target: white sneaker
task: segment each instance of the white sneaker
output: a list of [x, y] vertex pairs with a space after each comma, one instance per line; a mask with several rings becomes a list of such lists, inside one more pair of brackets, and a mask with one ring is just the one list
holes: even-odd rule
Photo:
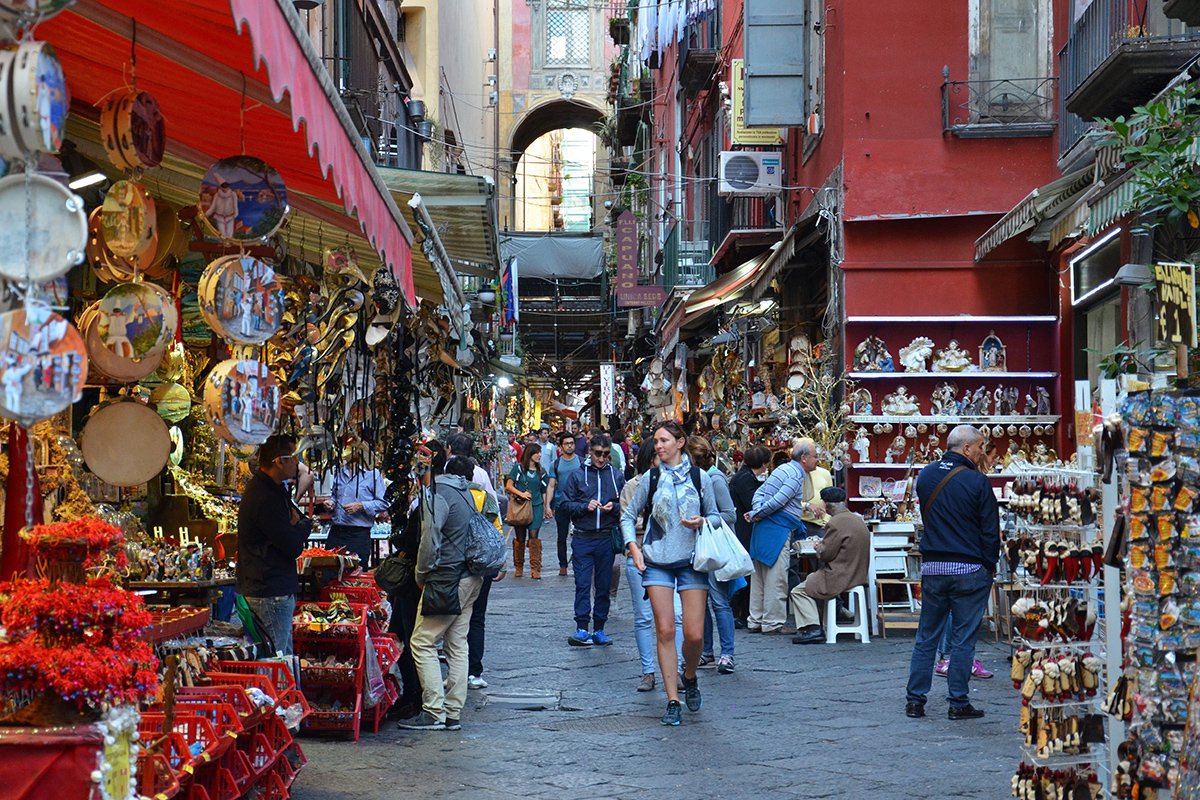
[[488, 687], [488, 684], [485, 680], [478, 676], [468, 675], [468, 688], [472, 690], [480, 690]]

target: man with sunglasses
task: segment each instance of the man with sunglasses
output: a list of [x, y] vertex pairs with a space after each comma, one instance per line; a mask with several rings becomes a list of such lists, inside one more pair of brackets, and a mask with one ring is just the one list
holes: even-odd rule
[[619, 496], [626, 480], [611, 464], [612, 443], [607, 435], [599, 434], [591, 438], [589, 444], [589, 461], [567, 478], [558, 512], [569, 516], [574, 526], [571, 554], [575, 580], [574, 612], [577, 630], [567, 641], [571, 646], [611, 645], [613, 640], [604, 631], [609, 611], [614, 551], [612, 533], [619, 526], [621, 510]]
[[283, 482], [297, 478], [299, 463], [295, 437], [276, 435], [268, 438], [259, 451], [258, 469], [248, 483], [241, 500], [238, 515], [237, 592], [242, 595], [277, 651], [285, 655], [292, 655], [292, 619], [299, 585], [296, 560], [304, 549], [312, 527], [312, 521], [301, 513], [291, 501]]

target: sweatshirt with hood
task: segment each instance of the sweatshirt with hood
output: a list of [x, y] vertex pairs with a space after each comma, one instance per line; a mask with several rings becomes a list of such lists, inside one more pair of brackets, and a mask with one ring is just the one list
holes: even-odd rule
[[419, 582], [425, 582], [428, 574], [438, 569], [461, 569], [465, 559], [468, 532], [471, 515], [476, 511], [475, 502], [468, 481], [457, 475], [442, 474], [435, 477], [433, 486], [422, 489], [423, 514], [421, 540], [418, 551], [415, 572]]
[[[566, 512], [574, 523], [575, 534], [584, 538], [608, 535], [608, 531], [619, 525], [621, 512], [620, 494], [625, 482], [624, 477], [609, 463], [599, 469], [587, 461], [581, 468], [570, 474], [567, 480], [562, 499], [559, 503], [558, 513]], [[589, 512], [588, 505], [591, 500], [595, 500], [602, 506], [612, 502], [612, 508], [609, 512], [598, 509]]]

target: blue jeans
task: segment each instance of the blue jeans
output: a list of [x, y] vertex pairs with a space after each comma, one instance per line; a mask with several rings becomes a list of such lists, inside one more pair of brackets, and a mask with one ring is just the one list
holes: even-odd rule
[[575, 586], [574, 615], [578, 629], [589, 630], [589, 621], [594, 623], [594, 630], [603, 630], [609, 613], [612, 576], [613, 552], [611, 540], [607, 533], [603, 536], [585, 537], [574, 535], [572, 542], [572, 565], [574, 570]]
[[922, 608], [911, 658], [907, 692], [907, 703], [924, 704], [932, 683], [932, 672], [938, 643], [948, 619], [952, 617], [950, 640], [947, 701], [952, 708], [969, 705], [968, 686], [974, 659], [976, 637], [992, 589], [993, 575], [987, 568], [980, 569], [967, 575], [924, 575], [921, 582]]
[[716, 580], [713, 573], [709, 573], [709, 610], [705, 612], [703, 653], [710, 656], [714, 653], [713, 620], [715, 616], [717, 633], [720, 639], [721, 650], [720, 655], [734, 657], [734, 617], [728, 592], [729, 582], [721, 582]]
[[[637, 570], [632, 558], [626, 558], [625, 571], [631, 595], [635, 640], [637, 645], [642, 674], [653, 674], [657, 672], [657, 654], [656, 633], [651, 603], [646, 597], [645, 587], [642, 582], [642, 574]], [[682, 652], [683, 629], [682, 624], [682, 609], [679, 594], [675, 591], [674, 600], [676, 642], [680, 665], [683, 663]]]
[[292, 627], [296, 600], [295, 595], [272, 597], [243, 597], [257, 620], [262, 623], [262, 633], [270, 639], [276, 651], [284, 655], [293, 655]]

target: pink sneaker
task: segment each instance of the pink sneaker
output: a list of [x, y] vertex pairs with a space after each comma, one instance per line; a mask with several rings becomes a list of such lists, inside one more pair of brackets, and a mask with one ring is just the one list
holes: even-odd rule
[[973, 663], [972, 672], [972, 677], [983, 679], [989, 679], [994, 677], [994, 673], [983, 666], [981, 662], [976, 658]]
[[948, 673], [949, 663], [949, 659], [942, 659], [937, 662], [934, 670], [934, 674], [940, 677], [947, 677]]

